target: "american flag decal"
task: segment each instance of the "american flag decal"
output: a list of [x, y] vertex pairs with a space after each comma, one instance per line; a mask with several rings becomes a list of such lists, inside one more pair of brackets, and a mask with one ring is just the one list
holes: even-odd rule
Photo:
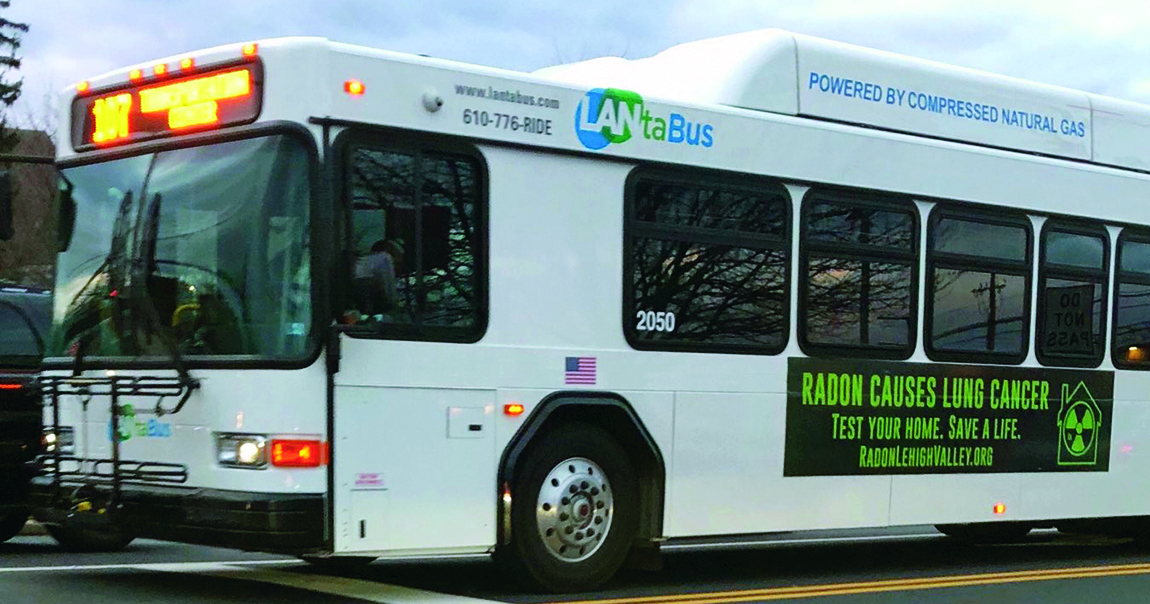
[[596, 357], [566, 357], [564, 380], [564, 384], [585, 384], [594, 385], [596, 382], [596, 370], [597, 364]]

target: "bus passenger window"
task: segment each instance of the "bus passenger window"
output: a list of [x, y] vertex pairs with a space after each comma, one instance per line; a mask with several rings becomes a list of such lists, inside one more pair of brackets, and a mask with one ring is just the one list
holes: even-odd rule
[[647, 173], [633, 180], [628, 192], [628, 216], [625, 252], [624, 333], [635, 348], [713, 352], [778, 353], [786, 345], [788, 317], [787, 290], [789, 199], [785, 188], [771, 181], [750, 182], [745, 176], [736, 181], [722, 177], [689, 179], [681, 175]]
[[350, 323], [376, 325], [387, 338], [475, 341], [485, 325], [485, 293], [479, 267], [482, 258], [481, 170], [475, 157], [428, 150], [403, 151], [357, 146], [352, 149], [347, 178], [352, 225], [349, 260], [350, 295], [345, 298], [343, 320]]
[[1112, 352], [1114, 364], [1119, 367], [1134, 368], [1150, 368], [1150, 279], [1150, 232], [1138, 232], [1123, 229], [1118, 242], [1118, 264], [1116, 278], [1116, 294]]
[[950, 211], [940, 205], [933, 213], [929, 233], [927, 317], [927, 352], [931, 359], [982, 362], [1019, 363], [1025, 358], [1029, 319], [1030, 223], [1026, 216], [1002, 214], [984, 217]]
[[1044, 365], [1094, 367], [1100, 363], [1104, 353], [1105, 296], [1108, 271], [1108, 238], [1105, 230], [1099, 227], [1063, 224], [1048, 220], [1042, 231], [1036, 343], [1037, 356]]
[[919, 229], [916, 209], [912, 202], [814, 190], [804, 198], [800, 240], [805, 276], [800, 292], [799, 332], [801, 341], [810, 354], [825, 353], [836, 356], [862, 355], [867, 357], [906, 358], [913, 352], [916, 327], [915, 291]]

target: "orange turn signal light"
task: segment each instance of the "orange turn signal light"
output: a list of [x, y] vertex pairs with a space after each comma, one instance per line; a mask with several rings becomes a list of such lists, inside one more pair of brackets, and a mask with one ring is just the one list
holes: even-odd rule
[[143, 71], [139, 69], [135, 69], [130, 71], [129, 76], [130, 80], [140, 80], [143, 76]]
[[168, 69], [166, 64], [156, 64], [153, 68], [154, 73], [159, 76], [165, 75], [167, 73]]
[[185, 71], [193, 68], [195, 64], [193, 58], [185, 58], [180, 61], [180, 69]]
[[996, 515], [1001, 515], [1005, 513], [1006, 509], [1006, 505], [1000, 501], [993, 506], [993, 513]]
[[248, 57], [255, 56], [258, 51], [258, 45], [255, 43], [248, 43], [243, 45], [242, 50], [242, 54]]
[[520, 415], [524, 413], [525, 409], [524, 405], [517, 403], [510, 403], [504, 405], [503, 410], [504, 414], [508, 416], [515, 417]]
[[344, 82], [344, 89], [347, 94], [354, 96], [362, 96], [365, 92], [365, 87], [362, 81], [355, 79], [350, 79]]
[[89, 91], [90, 85], [88, 81], [80, 81], [76, 86], [77, 92], [81, 93], [85, 93]]
[[273, 439], [271, 445], [271, 461], [273, 466], [280, 467], [320, 467], [325, 461], [325, 457], [323, 443], [318, 440], [303, 440]]

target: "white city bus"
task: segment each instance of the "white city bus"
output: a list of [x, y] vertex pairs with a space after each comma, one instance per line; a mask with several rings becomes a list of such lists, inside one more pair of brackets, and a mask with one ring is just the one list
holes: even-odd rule
[[1150, 447], [1150, 305], [1150, 109], [1115, 100], [776, 31], [761, 31], [685, 44], [643, 60], [600, 59], [523, 74], [304, 38], [222, 46], [119, 70], [69, 88], [59, 149], [61, 237], [53, 331], [44, 376], [47, 424], [74, 445], [44, 459], [36, 512], [65, 546], [116, 548], [139, 536], [350, 560], [490, 553], [549, 590], [584, 589], [604, 582], [632, 555], [656, 554], [661, 543], [789, 531], [929, 524], [967, 538], [1006, 538], [1074, 519], [1121, 518], [1114, 526], [1134, 532], [1150, 508], [1144, 493]]

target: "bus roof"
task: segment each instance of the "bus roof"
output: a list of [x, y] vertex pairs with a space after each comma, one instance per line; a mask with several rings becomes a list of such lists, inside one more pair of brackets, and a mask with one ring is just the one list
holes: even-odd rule
[[534, 74], [563, 83], [591, 86], [610, 80], [618, 86], [667, 99], [700, 104], [713, 104], [862, 125], [923, 136], [961, 141], [1140, 170], [1150, 170], [1150, 107], [1107, 97], [773, 29], [748, 32], [682, 44], [638, 61], [609, 57], [540, 69]]
[[[699, 109], [733, 108], [861, 126], [922, 137], [953, 141], [1150, 172], [1150, 106], [773, 29], [767, 29], [684, 43], [643, 59], [602, 58], [545, 68], [530, 74], [332, 42], [322, 38], [282, 38], [257, 41], [261, 58], [275, 56], [276, 65], [290, 65], [292, 78], [268, 78], [262, 118], [298, 120], [320, 115], [421, 128], [434, 122], [418, 122], [408, 105], [351, 104], [330, 95], [326, 86], [299, 85], [309, 77], [320, 83], [374, 70], [368, 62], [489, 78], [452, 87], [482, 99], [482, 86], [522, 83], [525, 94], [550, 96], [555, 109], [582, 106], [568, 95], [573, 87], [594, 94], [608, 86], [672, 105], [677, 103]], [[83, 83], [94, 91], [126, 86], [132, 71], [148, 73], [158, 64], [177, 66], [182, 58], [195, 57], [195, 65], [210, 65], [238, 58], [242, 44], [231, 44], [173, 56], [120, 69]], [[421, 88], [430, 71], [419, 73], [406, 68], [388, 72], [390, 89]], [[598, 147], [534, 138], [536, 142], [575, 149]], [[487, 130], [485, 136], [518, 141], [511, 133]], [[70, 121], [72, 106], [62, 103], [63, 120]], [[450, 133], [454, 128], [440, 120], [435, 127]], [[60, 156], [70, 156], [72, 149], [61, 143]], [[79, 94], [73, 85], [64, 94]], [[545, 108], [537, 117], [550, 118]]]

